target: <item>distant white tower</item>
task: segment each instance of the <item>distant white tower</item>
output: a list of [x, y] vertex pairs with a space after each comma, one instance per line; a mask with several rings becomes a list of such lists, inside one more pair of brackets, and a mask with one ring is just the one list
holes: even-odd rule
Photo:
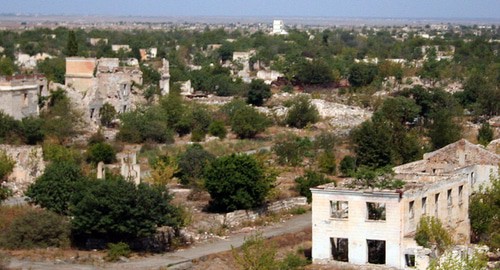
[[273, 23], [273, 27], [272, 34], [275, 35], [287, 35], [288, 33], [284, 28], [284, 24], [283, 20], [274, 20]]
[[165, 59], [162, 59], [162, 63], [163, 65], [161, 69], [161, 78], [159, 83], [160, 85], [161, 95], [165, 95], [169, 94], [170, 86], [170, 80], [169, 65], [169, 61]]

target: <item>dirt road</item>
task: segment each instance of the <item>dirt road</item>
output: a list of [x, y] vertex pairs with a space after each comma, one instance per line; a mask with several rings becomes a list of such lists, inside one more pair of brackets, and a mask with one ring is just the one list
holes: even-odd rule
[[[232, 235], [225, 239], [216, 240], [209, 243], [204, 243], [195, 245], [187, 249], [179, 250], [175, 252], [162, 254], [130, 261], [129, 262], [113, 263], [106, 264], [102, 266], [95, 266], [79, 264], [67, 264], [63, 262], [58, 263], [54, 262], [36, 262], [22, 261], [15, 259], [11, 260], [10, 267], [16, 269], [49, 270], [92, 270], [101, 269], [124, 270], [140, 269], [145, 270], [154, 269], [156, 270], [163, 267], [180, 264], [184, 262], [189, 262], [207, 255], [224, 251], [230, 250], [232, 246], [237, 247], [243, 245], [244, 238], [256, 232], [249, 232]], [[305, 214], [293, 217], [285, 222], [273, 225], [262, 229], [263, 237], [271, 237], [288, 233], [297, 232], [303, 229], [311, 226], [311, 212]]]

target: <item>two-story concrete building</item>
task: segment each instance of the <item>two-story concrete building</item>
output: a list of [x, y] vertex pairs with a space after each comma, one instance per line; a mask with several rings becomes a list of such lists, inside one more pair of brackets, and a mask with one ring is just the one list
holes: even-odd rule
[[394, 178], [404, 180], [404, 186], [399, 189], [378, 189], [355, 184], [354, 179], [345, 181], [342, 185], [326, 184], [312, 189], [312, 257], [314, 263], [325, 263], [342, 265], [346, 263], [360, 265], [383, 265], [400, 269], [408, 269], [418, 265], [419, 269], [425, 269], [429, 259], [424, 249], [416, 244], [414, 238], [418, 222], [423, 215], [438, 217], [454, 238], [455, 243], [464, 244], [469, 243], [470, 224], [468, 214], [470, 192], [474, 191], [480, 183], [488, 184], [489, 173], [498, 174], [499, 155], [490, 152], [480, 146], [462, 140], [434, 152], [425, 155], [423, 160], [394, 168], [396, 174]]
[[48, 95], [47, 84], [46, 78], [42, 75], [17, 75], [19, 76], [0, 77], [0, 110], [18, 120], [26, 117], [39, 115], [39, 97]]

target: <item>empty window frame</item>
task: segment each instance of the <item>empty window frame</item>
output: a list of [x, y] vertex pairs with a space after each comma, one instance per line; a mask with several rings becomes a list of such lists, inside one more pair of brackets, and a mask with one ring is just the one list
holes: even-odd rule
[[346, 238], [330, 238], [331, 248], [332, 259], [336, 261], [348, 262], [348, 239]]
[[330, 201], [330, 217], [332, 218], [347, 219], [348, 217], [348, 202], [346, 201]]
[[409, 219], [414, 219], [414, 201], [410, 201], [409, 204], [409, 210], [408, 215], [409, 213]]
[[462, 204], [463, 202], [463, 185], [460, 185], [458, 189], [458, 200], [459, 204]]
[[447, 194], [447, 206], [450, 207], [451, 207], [453, 203], [452, 200], [452, 189], [448, 189]]
[[386, 241], [380, 240], [367, 240], [368, 254], [368, 263], [373, 264], [385, 264], [386, 262]]
[[415, 261], [415, 255], [413, 254], [405, 254], [405, 263], [407, 267], [414, 267], [416, 266]]
[[367, 207], [367, 216], [368, 220], [386, 220], [386, 208], [385, 203], [380, 203], [368, 202], [366, 203]]
[[435, 195], [435, 199], [434, 203], [435, 209], [434, 208], [435, 216], [436, 217], [438, 217], [439, 209], [439, 200], [440, 194], [438, 193], [436, 194]]
[[421, 207], [422, 215], [423, 215], [427, 214], [427, 197], [423, 197], [421, 201]]

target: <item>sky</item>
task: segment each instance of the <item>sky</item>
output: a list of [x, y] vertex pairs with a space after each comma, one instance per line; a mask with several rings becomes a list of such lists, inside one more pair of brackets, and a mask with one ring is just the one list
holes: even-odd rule
[[305, 17], [317, 17], [402, 18], [442, 18], [465, 19], [500, 19], [500, 0], [0, 0], [0, 13], [12, 13], [54, 15], [99, 15], [122, 16], [238, 16], [292, 17], [296, 16]]

